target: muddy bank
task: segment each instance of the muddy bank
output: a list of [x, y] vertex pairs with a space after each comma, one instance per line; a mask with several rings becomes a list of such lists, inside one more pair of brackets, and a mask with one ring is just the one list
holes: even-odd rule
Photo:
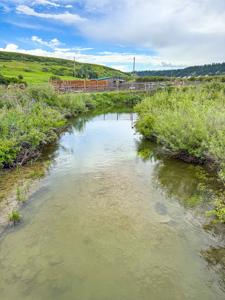
[[2, 170], [0, 173], [0, 234], [4, 232], [5, 229], [15, 225], [9, 221], [9, 215], [14, 211], [19, 211], [25, 205], [32, 194], [39, 190], [42, 185], [42, 179], [47, 175], [50, 165], [49, 161], [39, 161], [30, 163], [25, 166], [18, 167], [12, 170]]

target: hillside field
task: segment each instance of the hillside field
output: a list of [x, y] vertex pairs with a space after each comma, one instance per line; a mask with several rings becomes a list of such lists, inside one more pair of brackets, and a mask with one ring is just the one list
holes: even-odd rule
[[44, 57], [30, 55], [17, 53], [6, 52], [0, 51], [0, 74], [4, 76], [11, 77], [15, 77], [22, 76], [24, 81], [28, 83], [41, 83], [48, 82], [51, 76], [56, 76], [62, 79], [67, 80], [77, 78], [87, 78], [116, 77], [124, 77], [128, 76], [128, 75], [118, 70], [113, 69], [105, 66], [93, 64], [89, 64], [77, 62], [75, 64], [75, 76], [73, 76], [74, 68], [74, 62], [70, 60], [60, 59], [56, 58]]

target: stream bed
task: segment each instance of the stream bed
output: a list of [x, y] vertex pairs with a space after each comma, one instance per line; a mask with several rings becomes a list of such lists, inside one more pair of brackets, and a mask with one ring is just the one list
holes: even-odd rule
[[[58, 144], [52, 150], [52, 164], [48, 173], [41, 181], [40, 188], [33, 193], [21, 210], [22, 221], [17, 227], [6, 230], [0, 239], [0, 299], [5, 300], [119, 300], [219, 300], [225, 299], [225, 262], [224, 237], [222, 232], [216, 232], [204, 225], [209, 221], [205, 216], [205, 212], [212, 204], [213, 195], [218, 188], [216, 179], [203, 168], [160, 156], [157, 151], [156, 146], [142, 139], [132, 128], [136, 117], [133, 113], [110, 113], [105, 115], [81, 117], [75, 120], [67, 132], [62, 135]], [[7, 181], [10, 182], [10, 175], [7, 173]], [[3, 183], [3, 178], [0, 182], [0, 190]]]

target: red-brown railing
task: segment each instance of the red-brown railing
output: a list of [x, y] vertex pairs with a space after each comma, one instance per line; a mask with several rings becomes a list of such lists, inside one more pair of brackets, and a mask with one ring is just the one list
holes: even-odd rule
[[65, 91], [63, 92], [70, 91], [78, 92], [93, 91], [100, 91], [109, 90], [110, 87], [109, 82], [110, 81], [104, 80], [51, 80], [50, 82], [56, 90], [61, 91]]

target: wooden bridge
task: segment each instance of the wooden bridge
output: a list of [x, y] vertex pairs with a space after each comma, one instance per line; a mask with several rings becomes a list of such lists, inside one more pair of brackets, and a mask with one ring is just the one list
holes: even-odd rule
[[128, 82], [121, 80], [116, 80], [112, 79], [108, 80], [87, 80], [55, 80], [49, 81], [57, 91], [64, 92], [93, 92], [116, 91], [128, 91], [126, 90], [135, 91], [151, 91], [168, 86], [168, 83], [154, 82]]

